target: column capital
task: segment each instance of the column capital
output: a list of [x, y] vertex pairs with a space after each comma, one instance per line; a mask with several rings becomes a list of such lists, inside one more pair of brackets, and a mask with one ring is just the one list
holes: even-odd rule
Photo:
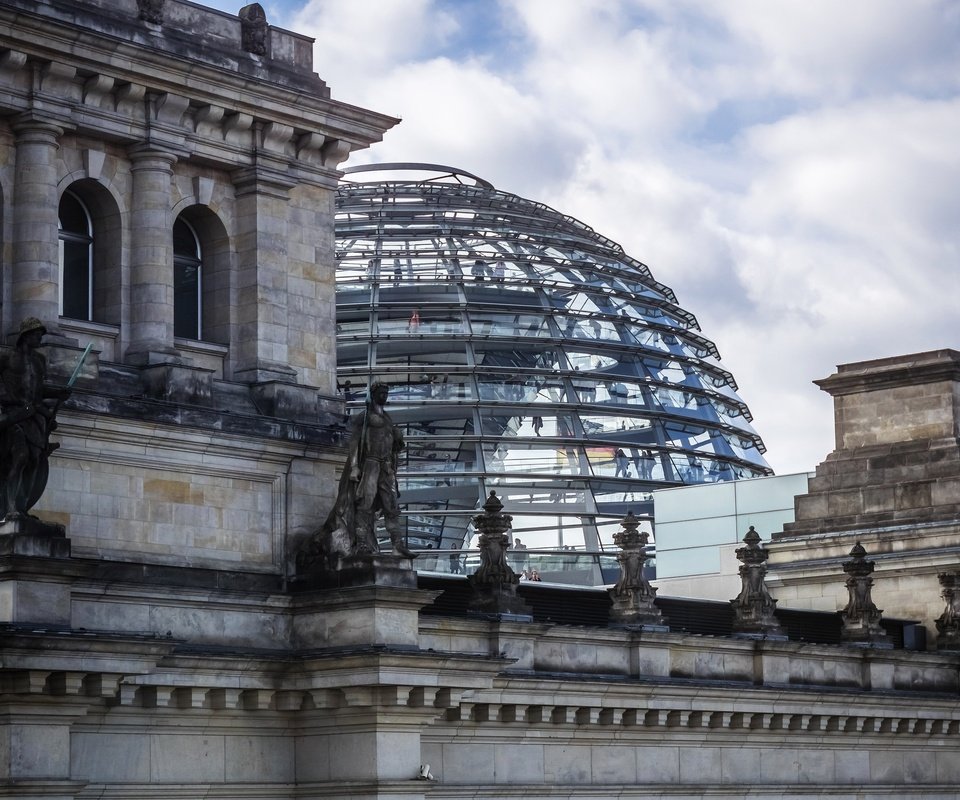
[[172, 174], [173, 168], [179, 159], [178, 154], [159, 148], [151, 143], [141, 143], [128, 148], [127, 153], [131, 161], [131, 170], [146, 169], [164, 170]]
[[12, 119], [11, 128], [16, 135], [18, 142], [30, 141], [40, 143], [48, 143], [59, 148], [59, 140], [65, 131], [65, 127], [55, 117], [32, 110], [17, 115]]

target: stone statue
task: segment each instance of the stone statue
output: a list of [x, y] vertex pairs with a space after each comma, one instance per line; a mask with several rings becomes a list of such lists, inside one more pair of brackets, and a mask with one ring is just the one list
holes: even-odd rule
[[946, 603], [944, 613], [934, 621], [938, 632], [937, 641], [937, 650], [944, 652], [960, 652], [960, 572], [939, 573], [938, 577], [942, 590], [941, 595]]
[[474, 574], [468, 575], [468, 583], [472, 590], [468, 606], [469, 613], [528, 620], [532, 620], [532, 610], [516, 593], [520, 578], [507, 562], [507, 550], [510, 545], [511, 515], [503, 513], [503, 504], [492, 490], [483, 507], [483, 512], [473, 518], [474, 527], [479, 534], [480, 565]]
[[754, 526], [750, 526], [743, 540], [745, 546], [737, 549], [734, 554], [741, 563], [739, 570], [742, 586], [741, 591], [738, 596], [730, 601], [734, 610], [733, 633], [740, 636], [774, 638], [787, 638], [775, 617], [776, 601], [771, 595], [765, 582], [767, 568], [765, 563], [769, 556], [768, 551], [761, 544], [761, 538], [755, 530]]
[[140, 19], [150, 23], [159, 25], [163, 23], [164, 7], [165, 0], [137, 0], [138, 11]]
[[390, 536], [393, 555], [408, 558], [415, 556], [405, 545], [398, 504], [397, 465], [399, 452], [405, 447], [402, 434], [385, 410], [389, 391], [388, 384], [377, 382], [370, 387], [364, 411], [351, 418], [346, 461], [334, 507], [320, 531], [298, 557], [298, 570], [302, 572], [312, 571], [322, 561], [328, 570], [335, 570], [337, 557], [379, 552], [374, 526], [377, 513], [383, 513], [384, 524]]
[[267, 45], [268, 25], [266, 15], [262, 6], [258, 2], [242, 7], [239, 13], [241, 24], [241, 34], [242, 46], [244, 50], [258, 56], [263, 56], [267, 54]]
[[872, 590], [873, 580], [871, 576], [875, 568], [874, 562], [867, 560], [866, 551], [858, 541], [850, 551], [851, 560], [843, 563], [843, 570], [848, 576], [845, 582], [848, 593], [848, 603], [840, 613], [842, 623], [841, 638], [844, 643], [858, 645], [869, 645], [877, 647], [892, 647], [892, 640], [881, 625], [882, 611], [872, 601]]
[[23, 519], [40, 498], [46, 486], [49, 468], [48, 457], [60, 444], [50, 444], [50, 435], [57, 427], [55, 417], [60, 402], [71, 394], [69, 389], [49, 386], [45, 383], [47, 370], [45, 356], [37, 350], [47, 329], [37, 318], [28, 318], [22, 322], [14, 350], [0, 354], [0, 449], [3, 459], [0, 475], [2, 486], [0, 490], [0, 513], [4, 521]]
[[620, 549], [617, 557], [621, 570], [620, 578], [609, 591], [612, 602], [610, 616], [612, 624], [618, 627], [661, 630], [667, 630], [666, 622], [655, 602], [657, 589], [651, 585], [643, 573], [649, 538], [649, 534], [639, 529], [640, 521], [630, 510], [621, 524], [623, 529], [614, 534], [614, 542]]

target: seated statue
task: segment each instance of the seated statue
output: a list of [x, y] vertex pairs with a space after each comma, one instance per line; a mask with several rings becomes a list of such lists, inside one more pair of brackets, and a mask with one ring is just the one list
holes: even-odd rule
[[0, 450], [3, 460], [0, 472], [0, 516], [5, 521], [25, 518], [41, 496], [46, 486], [49, 470], [48, 457], [60, 444], [50, 443], [50, 435], [57, 427], [55, 417], [60, 402], [71, 394], [69, 389], [46, 385], [46, 358], [37, 350], [47, 329], [37, 318], [27, 318], [22, 322], [14, 350], [0, 353]]

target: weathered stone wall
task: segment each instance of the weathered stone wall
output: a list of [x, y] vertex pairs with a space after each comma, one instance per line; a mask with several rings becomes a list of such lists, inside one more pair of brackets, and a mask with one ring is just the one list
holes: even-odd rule
[[840, 366], [836, 374], [816, 383], [835, 397], [836, 448], [817, 468], [807, 493], [795, 499], [795, 521], [773, 536], [768, 581], [774, 594], [783, 604], [832, 611], [847, 604], [840, 565], [859, 541], [876, 565], [873, 601], [888, 614], [923, 621], [931, 643], [937, 634], [933, 622], [944, 610], [937, 573], [957, 569], [960, 557], [960, 352], [942, 350]]

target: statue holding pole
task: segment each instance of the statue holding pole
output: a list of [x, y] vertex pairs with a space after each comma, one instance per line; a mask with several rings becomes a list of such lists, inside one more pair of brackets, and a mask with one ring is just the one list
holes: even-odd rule
[[[0, 354], [0, 456], [0, 518], [4, 523], [28, 519], [29, 511], [40, 498], [46, 486], [49, 472], [49, 456], [60, 444], [50, 442], [50, 435], [57, 428], [56, 415], [60, 403], [70, 395], [70, 387], [55, 387], [46, 383], [47, 369], [45, 357], [38, 349], [46, 332], [45, 326], [37, 318], [27, 318], [21, 323], [15, 347]], [[71, 383], [79, 372], [79, 364]]]

